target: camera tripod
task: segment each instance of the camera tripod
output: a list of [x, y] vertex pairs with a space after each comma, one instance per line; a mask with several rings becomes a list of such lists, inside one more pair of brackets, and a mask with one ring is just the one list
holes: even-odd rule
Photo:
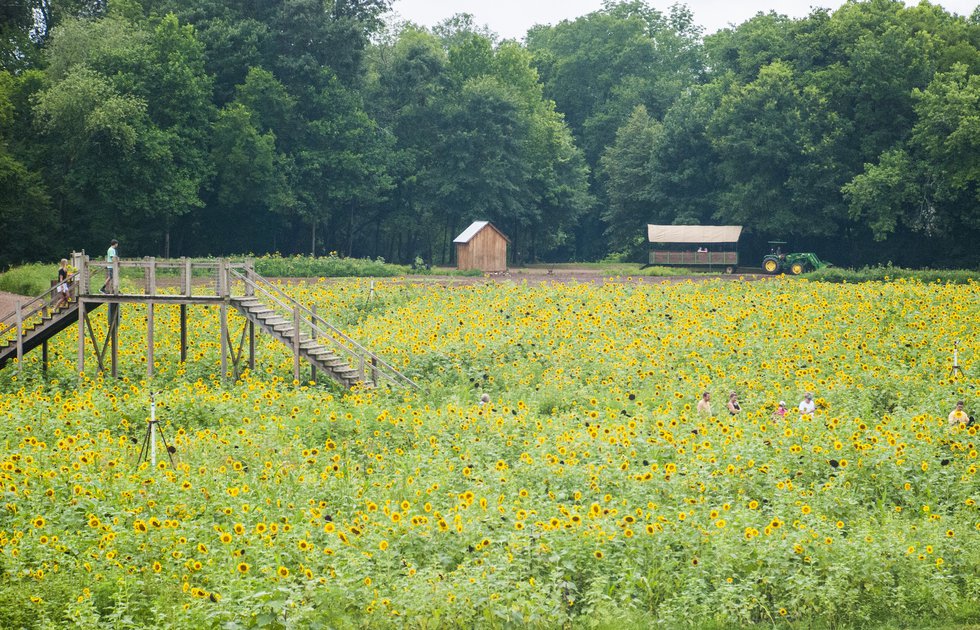
[[959, 364], [958, 359], [958, 341], [955, 341], [954, 344], [953, 359], [953, 363], [950, 369], [948, 378], [952, 380], [958, 376], [963, 378], [965, 375]]
[[161, 440], [169, 458], [172, 467], [175, 466], [174, 460], [172, 454], [172, 449], [166, 440], [161, 426], [158, 430], [158, 422], [155, 417], [156, 403], [151, 392], [150, 399], [150, 419], [148, 422], [147, 429], [139, 455], [136, 464], [138, 468], [141, 463], [148, 460], [154, 468], [157, 462], [156, 447], [156, 437], [158, 431]]

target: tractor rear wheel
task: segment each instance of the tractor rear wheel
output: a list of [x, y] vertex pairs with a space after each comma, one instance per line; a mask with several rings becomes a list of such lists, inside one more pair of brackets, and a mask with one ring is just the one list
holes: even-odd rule
[[806, 271], [806, 267], [804, 263], [800, 262], [795, 262], [791, 264], [790, 270], [793, 275], [800, 275]]
[[767, 272], [765, 273], [773, 274], [777, 273], [779, 269], [779, 264], [777, 260], [773, 259], [765, 259], [763, 265], [763, 269]]

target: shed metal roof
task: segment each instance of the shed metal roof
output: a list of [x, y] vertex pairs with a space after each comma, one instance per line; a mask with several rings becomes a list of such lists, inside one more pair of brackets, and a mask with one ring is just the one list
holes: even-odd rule
[[475, 221], [458, 236], [454, 239], [453, 243], [467, 243], [481, 231], [485, 227], [489, 226], [506, 240], [509, 242], [511, 240], [491, 223], [488, 221]]

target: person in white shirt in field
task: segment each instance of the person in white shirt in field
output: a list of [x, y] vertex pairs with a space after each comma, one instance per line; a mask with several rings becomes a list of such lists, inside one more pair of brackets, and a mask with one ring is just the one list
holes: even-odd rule
[[798, 408], [800, 413], [803, 415], [812, 415], [815, 411], [816, 405], [813, 399], [813, 392], [806, 392], [803, 399], [800, 403]]

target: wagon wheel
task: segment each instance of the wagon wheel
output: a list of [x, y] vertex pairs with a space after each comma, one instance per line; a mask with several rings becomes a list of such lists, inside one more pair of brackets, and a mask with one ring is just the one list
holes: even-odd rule
[[805, 265], [800, 262], [795, 262], [791, 264], [790, 270], [793, 275], [799, 275], [805, 272]]
[[778, 272], [779, 266], [778, 261], [774, 259], [768, 259], [763, 262], [763, 267], [766, 272], [770, 274], [774, 274]]

